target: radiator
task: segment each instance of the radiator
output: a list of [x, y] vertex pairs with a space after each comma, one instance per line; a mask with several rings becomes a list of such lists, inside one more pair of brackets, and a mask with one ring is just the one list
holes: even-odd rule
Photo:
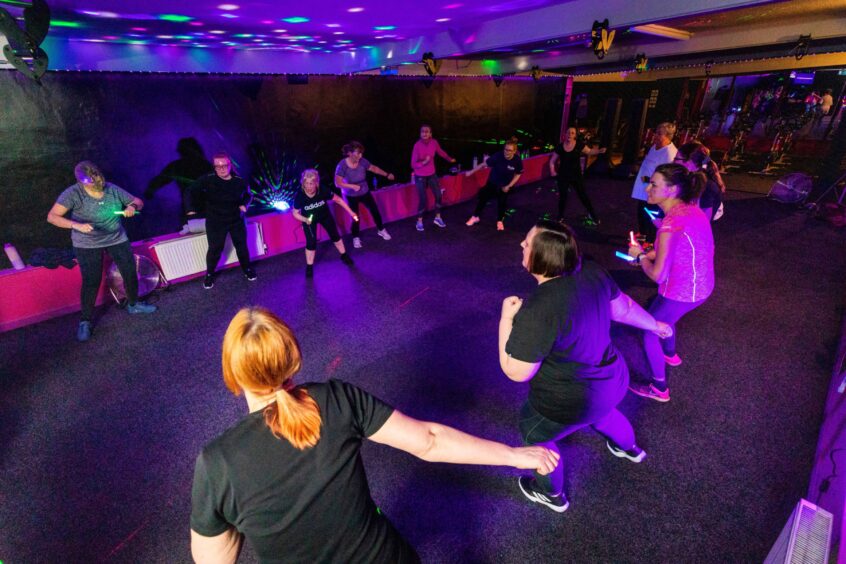
[[828, 560], [833, 522], [833, 514], [803, 499], [796, 506], [788, 521], [765, 560], [765, 564], [827, 564]]
[[[152, 245], [165, 278], [171, 280], [193, 275], [206, 270], [206, 255], [208, 248], [207, 239], [205, 233], [192, 234], [161, 242]], [[248, 245], [251, 257], [264, 256], [267, 251], [263, 237], [262, 227], [260, 223], [246, 222]], [[228, 236], [221, 260], [217, 266], [229, 265], [237, 262], [236, 252]]]

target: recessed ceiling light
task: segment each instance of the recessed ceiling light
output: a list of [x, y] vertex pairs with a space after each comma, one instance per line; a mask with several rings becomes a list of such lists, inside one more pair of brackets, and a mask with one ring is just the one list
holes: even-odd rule
[[362, 7], [352, 7], [354, 8], [349, 8], [347, 11], [351, 13], [358, 13], [364, 11], [364, 8]]
[[326, 24], [326, 27], [332, 28], [336, 28], [341, 27], [340, 24], [334, 23], [330, 24]]
[[337, 31], [332, 33], [334, 34], [332, 35], [342, 35], [345, 33], [341, 31]]
[[287, 30], [285, 29], [276, 29], [272, 31], [275, 33], [287, 33]]
[[90, 11], [80, 10], [79, 12], [83, 14], [95, 17], [110, 18], [114, 19], [120, 17], [117, 13], [106, 11]]
[[222, 4], [217, 7], [217, 8], [221, 10], [228, 11], [235, 10], [239, 9], [239, 6], [234, 4]]
[[449, 22], [450, 20], [450, 18], [441, 18], [434, 20], [438, 23], [442, 23]]
[[208, 33], [220, 35], [221, 34], [225, 34], [225, 31], [221, 30], [212, 30]]
[[309, 18], [298, 16], [293, 17], [283, 18], [282, 21], [289, 23], [295, 24], [300, 23], [305, 23], [309, 21]]
[[239, 16], [235, 14], [227, 13], [223, 13], [222, 15], [221, 13], [221, 17], [232, 19], [238, 18]]
[[373, 30], [378, 31], [387, 31], [396, 29], [396, 26], [390, 25], [385, 25], [381, 26], [374, 26]]

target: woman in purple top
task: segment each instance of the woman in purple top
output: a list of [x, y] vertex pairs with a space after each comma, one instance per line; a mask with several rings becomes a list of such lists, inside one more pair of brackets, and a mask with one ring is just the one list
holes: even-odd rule
[[639, 244], [630, 246], [629, 252], [650, 279], [658, 283], [658, 293], [649, 309], [655, 319], [669, 324], [674, 327], [673, 336], [662, 340], [653, 334], [644, 334], [644, 344], [652, 375], [651, 383], [633, 384], [629, 387], [635, 394], [665, 403], [670, 399], [666, 377], [666, 364], [677, 366], [682, 363], [675, 350], [675, 324], [682, 317], [705, 302], [714, 289], [714, 243], [709, 219], [696, 203], [706, 183], [706, 178], [703, 172], [692, 172], [678, 164], [665, 164], [657, 167], [647, 187], [648, 203], [658, 205], [665, 215], [658, 229], [654, 249], [647, 254]]
[[[394, 175], [383, 170], [363, 158], [364, 146], [357, 141], [352, 141], [342, 147], [343, 158], [338, 164], [335, 171], [335, 186], [342, 190], [353, 213], [358, 216], [359, 204], [364, 204], [370, 212], [377, 227], [377, 234], [385, 240], [390, 240], [391, 237], [383, 225], [382, 218], [376, 203], [367, 185], [366, 175], [368, 171], [385, 177], [389, 180], [394, 180]], [[360, 227], [360, 222], [354, 222], [352, 226], [353, 244], [354, 248], [361, 248], [362, 244], [359, 237]]]
[[436, 154], [454, 164], [456, 160], [443, 151], [437, 140], [433, 139], [431, 126], [423, 124], [420, 130], [420, 138], [414, 145], [411, 159], [411, 163], [415, 184], [417, 188], [419, 201], [418, 206], [418, 216], [416, 226], [417, 231], [424, 231], [423, 216], [426, 209], [426, 191], [427, 187], [431, 190], [435, 199], [435, 214], [434, 224], [442, 228], [446, 226], [440, 215], [441, 205], [441, 190], [434, 163], [434, 158]]

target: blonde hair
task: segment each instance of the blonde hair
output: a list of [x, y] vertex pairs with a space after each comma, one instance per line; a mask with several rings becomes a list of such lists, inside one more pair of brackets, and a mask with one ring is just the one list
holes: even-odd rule
[[224, 381], [228, 389], [237, 396], [245, 389], [260, 395], [275, 394], [275, 400], [264, 409], [265, 422], [275, 437], [287, 439], [296, 449], [304, 450], [317, 444], [320, 438], [321, 417], [318, 406], [306, 389], [292, 386], [292, 378], [301, 368], [301, 354], [299, 345], [291, 329], [277, 316], [269, 310], [259, 307], [242, 308], [230, 322], [223, 340], [222, 365]]
[[301, 188], [304, 192], [306, 187], [304, 185], [307, 178], [315, 178], [316, 184], [319, 189], [320, 179], [319, 172], [315, 169], [307, 169], [302, 172], [301, 177]]

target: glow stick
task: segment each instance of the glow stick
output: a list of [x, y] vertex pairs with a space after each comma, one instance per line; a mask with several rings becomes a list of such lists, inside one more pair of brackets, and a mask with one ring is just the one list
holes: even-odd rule
[[618, 258], [631, 262], [635, 261], [636, 259], [627, 254], [623, 253], [619, 251], [614, 252]]

